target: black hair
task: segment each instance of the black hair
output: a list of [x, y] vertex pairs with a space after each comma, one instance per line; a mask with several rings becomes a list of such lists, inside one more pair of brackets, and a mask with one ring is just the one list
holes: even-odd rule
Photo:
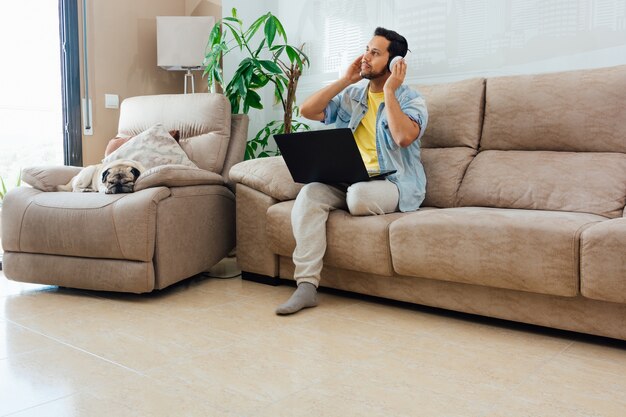
[[391, 42], [388, 48], [390, 62], [395, 56], [405, 57], [407, 53], [408, 49], [408, 43], [406, 38], [394, 31], [386, 29], [381, 27], [377, 27], [374, 32], [374, 36], [381, 36], [385, 38]]

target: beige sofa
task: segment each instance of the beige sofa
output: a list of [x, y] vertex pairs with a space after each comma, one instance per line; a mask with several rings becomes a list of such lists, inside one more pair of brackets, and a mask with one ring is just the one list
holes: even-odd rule
[[2, 244], [4, 248], [3, 268], [5, 276], [12, 280], [87, 289], [141, 293], [159, 289], [207, 270], [224, 258], [235, 246], [235, 205], [234, 186], [227, 175], [232, 165], [243, 160], [249, 120], [245, 115], [231, 116], [230, 102], [221, 94], [191, 94], [145, 96], [129, 98], [122, 103], [118, 130], [122, 134], [134, 136], [160, 122], [167, 130], [176, 129], [180, 131], [180, 143], [186, 154], [200, 169], [179, 165], [161, 165], [144, 172], [137, 180], [134, 194], [120, 194], [54, 192], [57, 185], [66, 184], [81, 168], [64, 166], [24, 169], [22, 179], [34, 187], [17, 187], [6, 195], [2, 212]]
[[[626, 219], [623, 214], [626, 200], [626, 66], [546, 74], [471, 79], [447, 84], [417, 86], [426, 98], [431, 119], [422, 142], [422, 157], [428, 178], [426, 201], [418, 212], [356, 218], [341, 210], [331, 213], [327, 227], [328, 242], [321, 282], [322, 286], [481, 315], [618, 338], [626, 340]], [[290, 213], [300, 186], [292, 181], [281, 157], [243, 162], [234, 166], [230, 174], [237, 183], [237, 258], [246, 278], [292, 279], [294, 268], [291, 257], [295, 244], [291, 230]]]

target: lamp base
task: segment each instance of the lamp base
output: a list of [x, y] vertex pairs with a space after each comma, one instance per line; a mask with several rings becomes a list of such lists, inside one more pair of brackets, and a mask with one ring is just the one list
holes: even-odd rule
[[191, 69], [187, 68], [186, 71], [187, 71], [184, 77], [184, 94], [188, 94], [188, 79], [190, 80], [191, 88], [191, 94], [195, 93], [195, 87], [193, 74], [191, 71]]

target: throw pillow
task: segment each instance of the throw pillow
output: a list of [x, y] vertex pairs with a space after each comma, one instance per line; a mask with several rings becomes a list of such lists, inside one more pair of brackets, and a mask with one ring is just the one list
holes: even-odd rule
[[102, 160], [103, 163], [108, 163], [115, 160], [122, 159], [129, 159], [137, 161], [141, 163], [148, 169], [162, 165], [177, 164], [197, 168], [176, 141], [161, 124], [157, 124], [136, 136], [131, 138], [124, 143], [116, 150], [111, 153]]
[[[129, 136], [118, 134], [117, 136], [109, 141], [105, 150], [105, 157], [109, 155], [131, 139], [134, 138]], [[170, 130], [169, 133], [178, 143], [180, 139], [180, 134], [179, 130]]]

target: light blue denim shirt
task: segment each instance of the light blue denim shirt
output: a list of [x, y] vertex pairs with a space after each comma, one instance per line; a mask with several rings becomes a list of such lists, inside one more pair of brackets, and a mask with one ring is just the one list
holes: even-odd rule
[[[397, 185], [399, 192], [399, 210], [405, 212], [417, 210], [425, 198], [426, 178], [421, 160], [420, 149], [420, 139], [426, 128], [428, 120], [428, 114], [425, 100], [419, 93], [402, 84], [395, 92], [396, 97], [403, 112], [420, 125], [420, 132], [418, 138], [412, 144], [405, 148], [401, 147], [394, 142], [389, 128], [387, 115], [384, 110], [385, 104], [381, 104], [377, 112], [376, 127], [376, 146], [380, 169], [394, 169], [398, 172], [387, 177], [392, 182]], [[324, 112], [323, 124], [335, 124], [337, 128], [349, 127], [354, 133], [368, 109], [367, 102], [367, 94], [368, 84], [356, 84], [348, 87], [330, 101]]]

